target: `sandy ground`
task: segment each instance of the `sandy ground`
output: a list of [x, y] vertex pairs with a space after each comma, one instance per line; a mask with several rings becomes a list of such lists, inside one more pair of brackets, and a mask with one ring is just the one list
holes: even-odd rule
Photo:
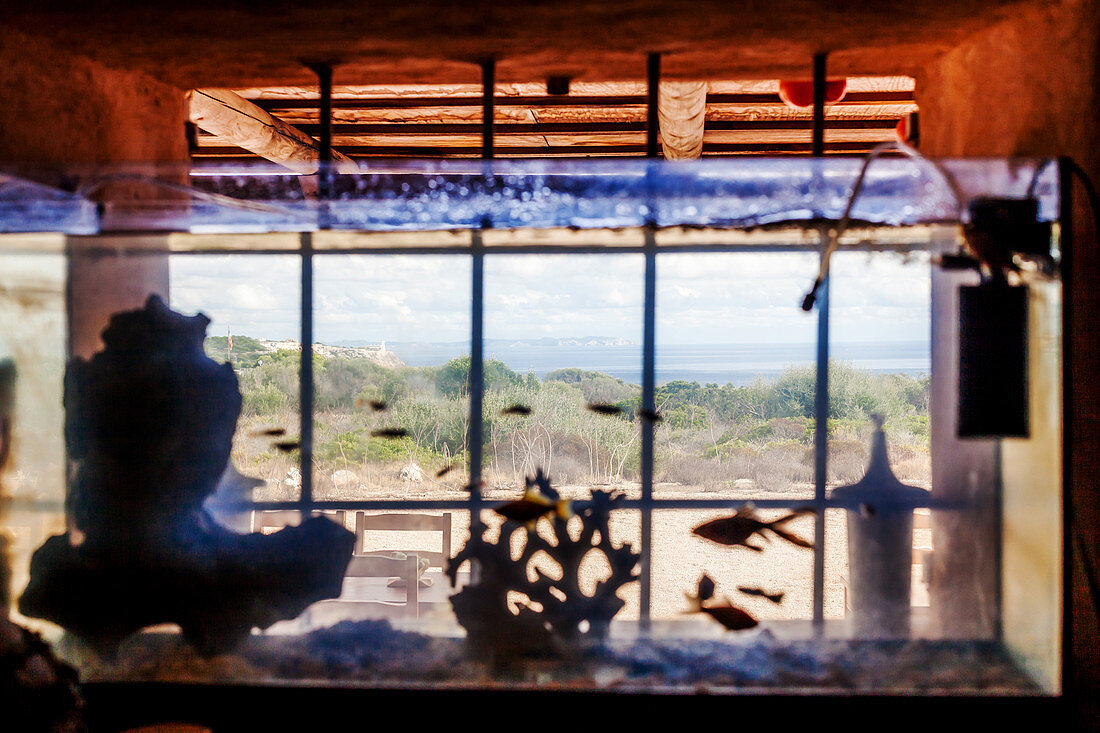
[[[693, 528], [706, 521], [730, 513], [725, 510], [657, 510], [652, 518], [651, 617], [655, 619], [680, 619], [689, 606], [684, 594], [694, 592], [703, 573], [715, 580], [717, 596], [724, 596], [760, 619], [811, 619], [813, 610], [813, 551], [795, 545], [773, 535], [756, 543], [765, 548], [760, 552], [720, 545], [691, 534]], [[848, 569], [846, 516], [842, 510], [830, 510], [825, 517], [824, 611], [826, 619], [845, 617], [845, 579]], [[438, 538], [422, 533], [377, 532], [367, 534], [367, 549], [390, 549], [397, 546], [407, 550], [440, 550]], [[640, 511], [622, 510], [613, 514], [610, 527], [612, 542], [640, 547]], [[729, 499], [733, 508], [745, 498], [740, 493], [705, 492], [691, 487], [657, 485], [654, 492], [663, 498]], [[582, 587], [589, 589], [610, 572], [601, 555], [593, 551], [582, 568]], [[624, 620], [638, 619], [640, 610], [640, 583], [631, 583], [619, 592], [627, 604], [616, 618]], [[469, 524], [466, 512], [452, 512], [453, 530], [452, 555], [457, 553], [469, 538]], [[803, 516], [786, 525], [795, 535], [813, 541], [815, 516]], [[795, 486], [785, 494], [771, 493], [768, 498], [789, 499], [795, 505], [812, 495], [812, 487]], [[517, 498], [518, 490], [487, 490], [484, 495], [488, 505]], [[772, 594], [784, 593], [781, 604], [739, 592], [739, 587], [758, 588]], [[562, 487], [563, 496], [588, 496], [588, 488]], [[786, 509], [757, 510], [762, 519], [770, 519], [786, 514]], [[485, 519], [490, 525], [490, 536], [495, 536], [500, 518], [488, 511]], [[555, 574], [554, 564], [545, 561], [541, 566], [550, 574]], [[549, 521], [539, 524], [542, 534], [549, 534]], [[436, 490], [424, 489], [431, 498], [441, 498]], [[623, 489], [629, 494], [634, 488], [626, 485]], [[429, 498], [409, 496], [406, 491], [401, 498]]]

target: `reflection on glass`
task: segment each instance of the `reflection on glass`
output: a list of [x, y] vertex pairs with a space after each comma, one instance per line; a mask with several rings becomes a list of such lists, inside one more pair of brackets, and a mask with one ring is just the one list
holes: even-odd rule
[[[848, 527], [848, 511], [841, 509], [827, 509], [826, 513], [825, 532], [826, 547], [825, 562], [825, 619], [843, 622], [831, 628], [831, 636], [846, 636], [853, 633], [854, 609], [858, 604], [853, 596], [859, 583], [853, 583]], [[928, 638], [933, 635], [928, 611], [930, 603], [929, 585], [933, 547], [930, 510], [925, 507], [914, 510], [911, 543], [912, 551], [909, 601], [910, 609], [909, 633], [912, 638]], [[869, 554], [862, 554], [863, 560], [869, 559]]]
[[643, 258], [636, 255], [494, 255], [485, 262], [485, 459], [484, 476], [487, 492], [500, 491], [502, 497], [523, 488], [525, 479], [541, 469], [565, 495], [585, 497], [588, 487], [601, 486], [636, 493], [639, 468], [639, 432], [635, 414], [640, 401]]
[[655, 403], [662, 418], [655, 435], [655, 490], [662, 498], [716, 495], [744, 498], [778, 494], [810, 497], [813, 493], [813, 411], [815, 380], [814, 363], [817, 318], [798, 307], [817, 270], [817, 256], [805, 254], [674, 254], [658, 258], [656, 388]]
[[931, 482], [930, 440], [928, 403], [930, 386], [930, 280], [929, 257], [924, 253], [901, 255], [886, 253], [840, 253], [832, 258], [830, 269], [830, 339], [828, 484], [833, 487], [858, 481], [867, 468], [873, 414], [883, 415], [891, 467], [901, 482], [929, 489]]
[[[300, 259], [296, 256], [226, 255], [171, 256], [170, 261], [170, 308], [189, 315], [201, 312], [211, 319], [205, 344], [206, 353], [216, 361], [233, 364], [243, 399], [231, 461], [212, 505], [220, 501], [291, 500], [299, 497], [301, 482], [297, 442], [300, 425], [299, 399], [300, 337]], [[241, 531], [252, 530], [249, 514], [228, 509], [216, 516], [224, 523]]]
[[314, 603], [300, 618], [272, 627], [270, 634], [295, 633], [331, 626], [340, 622], [385, 619], [395, 626], [454, 636], [459, 630], [448, 598], [470, 582], [469, 568], [460, 568], [454, 586], [445, 574], [446, 560], [455, 555], [469, 537], [469, 514], [464, 511], [357, 511], [329, 510], [325, 514], [355, 533], [355, 547], [339, 597]]
[[[11, 578], [0, 576], [0, 582], [9, 585], [0, 590], [0, 598], [13, 603], [27, 583], [30, 556], [48, 536], [64, 532], [65, 458], [63, 427], [62, 387], [66, 353], [65, 290], [66, 264], [62, 255], [0, 254], [0, 511], [4, 523], [0, 533], [0, 549], [10, 554]], [[20, 623], [35, 623], [19, 617]]]
[[468, 420], [467, 380], [470, 331], [470, 260], [467, 256], [325, 255], [314, 258], [314, 334], [314, 497], [320, 499], [465, 497]]

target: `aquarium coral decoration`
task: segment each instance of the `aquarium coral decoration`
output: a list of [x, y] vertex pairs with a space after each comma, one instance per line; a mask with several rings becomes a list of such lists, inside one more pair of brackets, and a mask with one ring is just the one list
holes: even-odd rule
[[[475, 581], [450, 598], [457, 620], [466, 629], [468, 645], [478, 652], [501, 659], [511, 656], [546, 655], [573, 649], [586, 640], [597, 641], [607, 637], [610, 621], [626, 604], [618, 595], [619, 588], [638, 579], [635, 571], [641, 556], [628, 544], [616, 545], [610, 540], [609, 521], [611, 513], [625, 497], [621, 493], [593, 490], [589, 500], [571, 502], [569, 511], [555, 510], [565, 506], [547, 478], [540, 470], [534, 478], [528, 478], [527, 500], [536, 495], [545, 499], [546, 510], [535, 519], [506, 517], [496, 543], [486, 539], [486, 525], [474, 526], [468, 544], [449, 562], [447, 572], [453, 584], [459, 567], [468, 560], [476, 567]], [[597, 583], [590, 596], [581, 589], [581, 566], [588, 554], [595, 551], [605, 556], [611, 575]], [[561, 568], [561, 579], [552, 578], [531, 561], [543, 553]], [[524, 532], [523, 546], [517, 558], [512, 558], [513, 535]], [[536, 532], [536, 521], [551, 528], [550, 538]], [[510, 607], [510, 593], [523, 595], [527, 600]], [[579, 525], [579, 531], [570, 532], [570, 524]]]
[[315, 601], [339, 596], [354, 542], [354, 534], [326, 519], [315, 517], [271, 535], [238, 533], [219, 524], [204, 506], [227, 467], [242, 400], [232, 365], [215, 363], [201, 348], [209, 319], [200, 314], [189, 318], [170, 310], [158, 296], [150, 296], [143, 309], [114, 314], [102, 335], [105, 348], [86, 361], [75, 357], [68, 366], [65, 379], [66, 444], [77, 469], [67, 497], [68, 532], [48, 539], [32, 556], [29, 583], [18, 604], [21, 614], [54, 622], [97, 647], [111, 649], [126, 636], [151, 625], [174, 623], [200, 652], [212, 653], [235, 645], [255, 627], [266, 628], [276, 621], [295, 617]]

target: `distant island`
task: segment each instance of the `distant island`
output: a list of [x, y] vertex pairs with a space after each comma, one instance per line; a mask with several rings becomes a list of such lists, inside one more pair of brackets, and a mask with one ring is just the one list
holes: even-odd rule
[[[637, 346], [635, 342], [625, 338], [609, 336], [584, 336], [580, 337], [545, 337], [529, 339], [484, 339], [483, 344], [486, 349], [494, 350], [512, 348], [596, 347], [622, 347]], [[393, 342], [391, 346], [399, 348], [403, 346], [428, 347], [437, 347], [441, 348], [458, 346], [468, 349], [469, 340], [456, 342]], [[346, 340], [338, 342], [338, 346], [358, 348], [371, 346], [377, 343], [359, 340]]]
[[[253, 367], [262, 362], [265, 357], [281, 352], [301, 352], [301, 343], [296, 340], [275, 341], [255, 338], [236, 334], [232, 339], [232, 349], [231, 353], [233, 364], [240, 367]], [[318, 343], [313, 343], [313, 353], [325, 358], [364, 359], [378, 365], [392, 368], [406, 365], [393, 351], [387, 349], [385, 341], [371, 343], [365, 342], [360, 346], [329, 345]], [[220, 361], [227, 361], [230, 357], [230, 338], [225, 336], [212, 336], [206, 338], [204, 345], [205, 351], [210, 357]]]

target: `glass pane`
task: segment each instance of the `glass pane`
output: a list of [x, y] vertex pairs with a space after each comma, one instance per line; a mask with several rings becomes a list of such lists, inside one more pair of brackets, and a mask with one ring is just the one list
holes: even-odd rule
[[805, 313], [799, 306], [818, 269], [815, 254], [786, 254], [665, 254], [658, 259], [656, 405], [662, 417], [655, 437], [655, 491], [662, 497], [683, 496], [748, 498], [777, 495], [813, 498], [813, 414], [817, 312]]
[[[12, 606], [27, 584], [30, 556], [49, 536], [65, 532], [64, 513], [66, 458], [63, 436], [64, 417], [62, 399], [67, 344], [65, 291], [66, 287], [66, 262], [62, 255], [0, 253], [0, 508], [4, 525], [0, 532], [0, 547], [11, 559], [11, 578], [0, 576], [0, 602]], [[17, 621], [40, 628], [40, 622], [26, 619], [13, 612]], [[5, 247], [16, 235], [6, 235]]]
[[[214, 501], [291, 500], [299, 497], [301, 483], [297, 438], [300, 428], [299, 394], [300, 348], [300, 257], [288, 255], [195, 255], [170, 257], [170, 302], [172, 309], [187, 314], [202, 313], [211, 319], [205, 344], [206, 353], [216, 361], [232, 363], [243, 398], [230, 464]], [[222, 522], [244, 532], [252, 529], [247, 514], [226, 509], [216, 514]]]
[[329, 255], [314, 257], [314, 288], [315, 308], [314, 497], [318, 499], [419, 498], [465, 498], [468, 416], [465, 376], [470, 336], [470, 260], [469, 256]]
[[[850, 547], [850, 532], [855, 525], [876, 519], [863, 512], [829, 508], [826, 512], [825, 597], [825, 617], [830, 623], [829, 636], [865, 638], [930, 638], [936, 635], [930, 611], [929, 582], [931, 571], [932, 540], [930, 510], [922, 508], [911, 513], [911, 543], [900, 542], [898, 553], [886, 553], [880, 545], [873, 553], [866, 543], [870, 536], [866, 528], [858, 529], [861, 545]], [[893, 584], [880, 583], [883, 577], [897, 578]], [[902, 525], [910, 520], [901, 516]]]
[[[334, 626], [340, 623], [383, 619], [395, 627], [448, 636], [459, 636], [462, 630], [455, 620], [449, 597], [471, 582], [468, 564], [458, 570], [455, 586], [444, 572], [446, 559], [456, 555], [469, 539], [469, 512], [462, 510], [419, 511], [358, 511], [326, 510], [319, 513], [341, 523], [356, 536], [355, 554], [349, 564], [340, 596], [315, 603], [296, 619], [278, 623], [264, 632], [268, 635], [298, 634]], [[417, 584], [415, 605], [408, 590], [413, 578]], [[369, 627], [363, 626], [363, 633], [367, 635]]]
[[[581, 593], [590, 597], [596, 594], [599, 584], [607, 580], [612, 573], [606, 555], [598, 551], [589, 551], [577, 569], [576, 578], [566, 578], [561, 563], [545, 552], [539, 552], [531, 558], [527, 575], [530, 579], [536, 569], [568, 585], [574, 580]], [[610, 632], [612, 636], [629, 637], [637, 635], [640, 604], [640, 583], [636, 580], [623, 584], [612, 593], [624, 602], [621, 608], [611, 619]], [[635, 510], [613, 510], [609, 516], [608, 529], [610, 543], [617, 548], [629, 544], [636, 552], [640, 547], [640, 531], [641, 513]], [[527, 532], [514, 522], [508, 522], [497, 512], [491, 510], [482, 512], [482, 521], [486, 528], [484, 539], [493, 544], [498, 543], [502, 531], [510, 533], [511, 556], [515, 559], [522, 557], [526, 543]], [[541, 540], [557, 546], [561, 541], [552, 522], [546, 518], [536, 523], [534, 530]], [[566, 524], [569, 537], [575, 541], [579, 540], [581, 523], [574, 515]], [[523, 587], [519, 587], [512, 593], [512, 600], [522, 600]], [[592, 494], [575, 492], [575, 496], [581, 500], [589, 499]], [[508, 502], [493, 502], [499, 506]], [[593, 540], [601, 539], [596, 535]]]
[[[662, 510], [654, 512], [652, 568], [653, 576], [652, 607], [654, 619], [681, 619], [695, 608], [687, 597], [697, 595], [700, 580], [705, 574], [715, 582], [714, 599], [703, 606], [730, 604], [747, 612], [758, 621], [779, 633], [806, 634], [809, 625], [787, 623], [812, 619], [813, 581], [813, 551], [765, 529], [746, 538], [747, 545], [731, 545], [694, 533], [695, 529], [714, 521], [733, 517], [731, 510]], [[785, 534], [803, 543], [813, 540], [813, 516], [807, 513], [775, 526]], [[720, 635], [726, 629], [705, 614], [694, 613], [686, 618], [696, 630]], [[763, 523], [792, 514], [788, 509], [756, 509], [753, 515]], [[725, 528], [718, 524], [714, 536], [721, 536]]]
[[485, 259], [485, 481], [488, 492], [504, 497], [523, 489], [525, 478], [541, 470], [565, 493], [585, 496], [587, 487], [598, 485], [636, 493], [639, 467], [639, 432], [635, 413], [640, 401], [643, 279], [645, 262], [640, 255], [494, 255]]
[[930, 349], [930, 267], [927, 253], [901, 255], [890, 253], [837, 253], [830, 264], [830, 400], [828, 478], [830, 487], [857, 482], [866, 470], [874, 414], [883, 416], [891, 468], [900, 481], [926, 489], [931, 487], [929, 401], [931, 364]]

